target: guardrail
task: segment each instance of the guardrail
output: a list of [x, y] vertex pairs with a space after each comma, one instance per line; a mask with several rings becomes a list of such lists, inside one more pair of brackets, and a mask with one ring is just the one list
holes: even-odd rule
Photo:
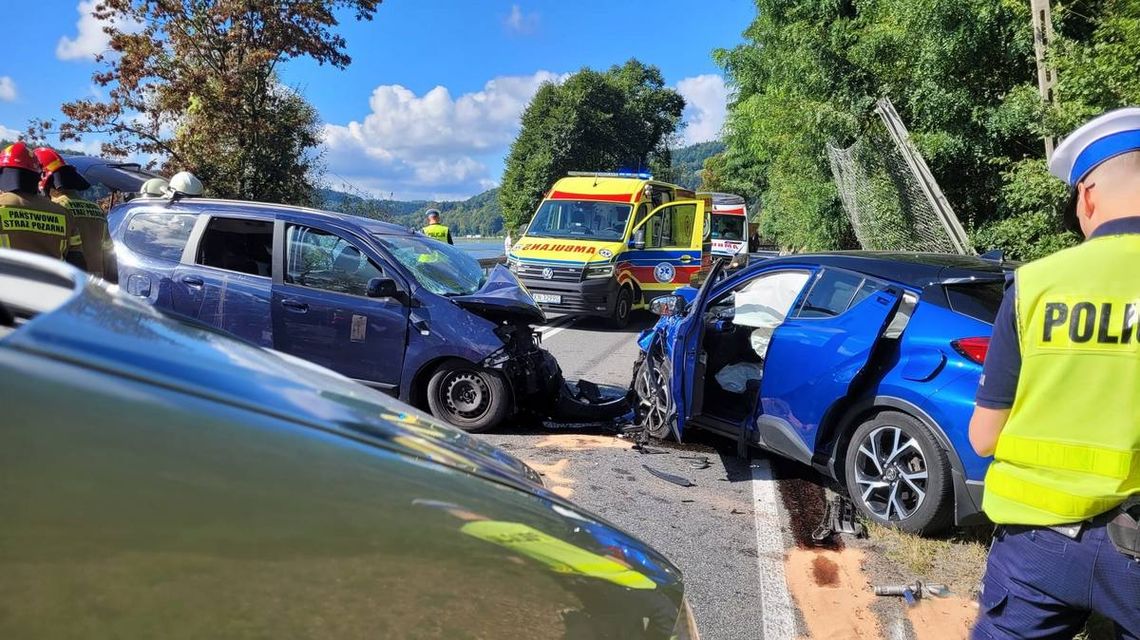
[[478, 258], [478, 261], [484, 272], [488, 272], [493, 269], [497, 265], [506, 263], [506, 255], [501, 255], [493, 258]]

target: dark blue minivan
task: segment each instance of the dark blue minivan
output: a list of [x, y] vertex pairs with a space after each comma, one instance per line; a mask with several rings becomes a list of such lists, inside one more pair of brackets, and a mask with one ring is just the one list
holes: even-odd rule
[[545, 317], [512, 273], [500, 266], [488, 273], [467, 253], [404, 228], [364, 218], [297, 207], [190, 197], [177, 194], [163, 197], [138, 197], [112, 209], [109, 219], [119, 261], [121, 289], [159, 307], [198, 320], [255, 343], [315, 362], [422, 408], [468, 432], [495, 428], [520, 408], [542, 408], [557, 398], [563, 377], [553, 357], [541, 347], [531, 326]]

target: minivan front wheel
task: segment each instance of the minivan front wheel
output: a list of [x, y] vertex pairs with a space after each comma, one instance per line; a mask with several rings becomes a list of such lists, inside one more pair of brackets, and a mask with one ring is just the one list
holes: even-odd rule
[[858, 427], [850, 440], [845, 460], [847, 489], [856, 507], [868, 518], [880, 524], [917, 534], [930, 534], [946, 527], [952, 521], [953, 501], [949, 463], [946, 453], [925, 425], [912, 417], [901, 412], [887, 411], [878, 414]]
[[498, 374], [461, 361], [448, 361], [439, 366], [429, 380], [427, 394], [429, 407], [433, 415], [468, 432], [485, 432], [497, 426], [506, 419], [510, 411], [509, 391], [506, 382]]

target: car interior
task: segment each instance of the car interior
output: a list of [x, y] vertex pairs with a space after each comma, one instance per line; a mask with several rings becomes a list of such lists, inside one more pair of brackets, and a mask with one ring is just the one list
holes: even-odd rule
[[706, 359], [704, 386], [703, 414], [737, 424], [747, 418], [755, 404], [763, 374], [764, 358], [773, 332], [782, 323], [810, 276], [808, 271], [790, 270], [762, 275], [718, 296], [709, 305], [704, 315], [703, 354]]
[[706, 359], [704, 370], [708, 372], [703, 383], [703, 413], [733, 423], [739, 423], [750, 415], [758, 396], [764, 373], [765, 357], [773, 334], [788, 316], [822, 319], [836, 317], [887, 285], [880, 281], [842, 270], [826, 269], [818, 274], [794, 311], [793, 306], [811, 277], [808, 271], [790, 270], [762, 274], [719, 296], [711, 302], [704, 315], [703, 353]]
[[268, 221], [222, 218], [215, 217], [210, 221], [199, 245], [197, 263], [204, 265], [252, 275], [270, 277], [272, 260], [273, 224]]

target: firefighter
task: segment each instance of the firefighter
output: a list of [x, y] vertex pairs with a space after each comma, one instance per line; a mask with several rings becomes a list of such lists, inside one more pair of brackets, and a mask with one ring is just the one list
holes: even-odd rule
[[1018, 268], [998, 312], [969, 430], [970, 443], [980, 456], [995, 456], [985, 478], [983, 510], [999, 526], [987, 561], [975, 638], [1070, 638], [1080, 631], [1092, 610], [1115, 622], [1119, 638], [1140, 638], [1140, 435], [1140, 280], [1132, 269], [1140, 260], [1140, 107], [1107, 112], [1076, 130], [1059, 145], [1049, 163], [1050, 173], [1066, 181], [1072, 191], [1066, 220], [1080, 229], [1087, 241]]
[[117, 282], [117, 266], [105, 212], [98, 204], [80, 198], [78, 192], [88, 189], [90, 185], [73, 166], [67, 164], [54, 149], [40, 147], [33, 151], [42, 171], [40, 190], [54, 202], [67, 208], [73, 216], [79, 231], [88, 272], [109, 282]]
[[6, 146], [0, 153], [0, 247], [23, 250], [65, 260], [79, 268], [86, 269], [79, 230], [71, 213], [64, 207], [38, 194], [41, 166], [23, 141]]
[[426, 212], [427, 224], [422, 230], [424, 234], [436, 240], [450, 244], [454, 244], [448, 227], [440, 223], [440, 212], [436, 209], [430, 209]]

